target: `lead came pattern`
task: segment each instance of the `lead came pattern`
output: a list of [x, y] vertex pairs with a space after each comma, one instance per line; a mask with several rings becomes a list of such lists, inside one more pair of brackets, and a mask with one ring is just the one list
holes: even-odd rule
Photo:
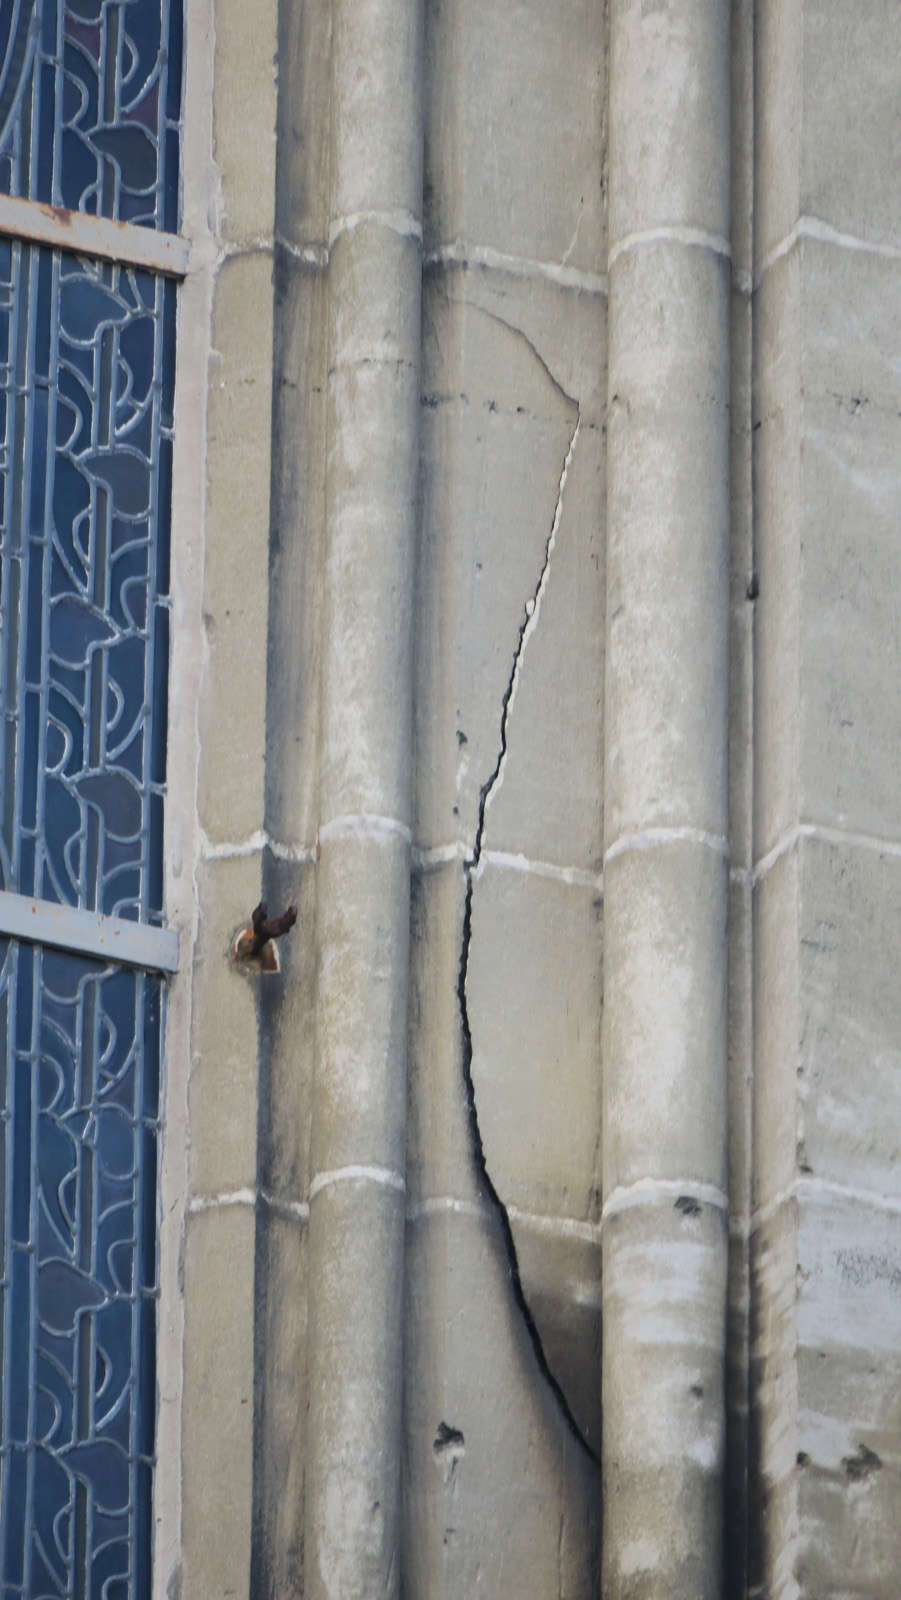
[[170, 232], [177, 228], [182, 57], [182, 9], [180, 0], [28, 0], [4, 0], [0, 8], [0, 192]]
[[160, 277], [0, 240], [0, 694], [4, 723], [4, 758], [0, 766], [0, 888], [137, 920], [162, 920], [162, 800], [165, 777], [165, 691], [168, 656], [168, 527], [171, 470], [174, 286]]
[[[174, 285], [145, 273], [0, 239], [0, 698], [3, 738], [0, 756], [0, 879], [7, 890], [139, 920], [161, 920], [165, 705], [168, 652], [168, 539], [174, 336]], [[158, 977], [8, 941], [0, 981], [2, 1168], [3, 1393], [0, 1403], [0, 1594], [4, 1600], [59, 1596], [126, 1600], [149, 1593], [151, 1477], [154, 1442], [155, 1210], [162, 985]]]
[[[175, 315], [175, 285], [140, 271], [0, 238], [0, 888], [140, 922], [162, 922], [162, 842], [169, 620], [168, 575]], [[156, 1220], [160, 1058], [165, 990], [161, 978], [115, 964], [0, 938], [0, 1600], [136, 1600], [150, 1593], [155, 1404]], [[4, 0], [0, 7], [0, 191], [171, 230], [177, 221], [177, 114], [181, 67], [167, 62], [166, 39], [180, 52], [178, 7], [137, 0]]]
[[151, 1473], [154, 1443], [154, 1362], [156, 1275], [156, 1175], [162, 987], [158, 978], [10, 941], [0, 952], [0, 1033], [7, 1043], [2, 1152], [6, 1223], [3, 1251], [2, 1388], [2, 1452], [0, 1456], [0, 1583], [3, 1600], [100, 1597], [121, 1600], [150, 1594]]

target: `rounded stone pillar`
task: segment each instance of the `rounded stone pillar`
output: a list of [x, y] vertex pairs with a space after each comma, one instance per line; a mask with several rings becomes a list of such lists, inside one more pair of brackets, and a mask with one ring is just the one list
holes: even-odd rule
[[314, 1086], [310, 1204], [309, 1415], [306, 1492], [306, 1594], [313, 1600], [361, 1600], [396, 1595], [398, 1583], [410, 842], [412, 588], [418, 453], [422, 156], [420, 0], [336, 0], [333, 11], [326, 500], [316, 1076]]
[[612, 0], [610, 79], [608, 527], [605, 752], [605, 949], [603, 1303], [604, 1600], [711, 1600], [720, 1590], [727, 1231], [726, 1200], [729, 580], [729, 307], [730, 5], [724, 0]]

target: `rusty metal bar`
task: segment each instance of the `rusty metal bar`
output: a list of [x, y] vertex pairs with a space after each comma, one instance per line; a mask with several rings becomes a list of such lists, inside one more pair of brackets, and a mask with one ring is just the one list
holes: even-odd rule
[[0, 194], [0, 234], [24, 239], [51, 247], [113, 261], [178, 278], [184, 278], [188, 271], [190, 242], [183, 237], [20, 198]]
[[37, 899], [0, 890], [0, 936], [22, 939], [154, 971], [172, 973], [178, 969], [178, 936], [177, 931]]

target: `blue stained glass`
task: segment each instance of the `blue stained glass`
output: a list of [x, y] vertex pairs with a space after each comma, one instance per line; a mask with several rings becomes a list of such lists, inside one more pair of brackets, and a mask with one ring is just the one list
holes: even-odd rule
[[[162, 797], [165, 785], [166, 689], [169, 647], [167, 586], [171, 427], [164, 424], [161, 405], [172, 384], [174, 284], [161, 278], [17, 243], [0, 286], [0, 341], [8, 339], [10, 358], [0, 370], [0, 394], [6, 402], [6, 432], [0, 439], [0, 482], [5, 510], [0, 526], [0, 702], [6, 733], [0, 783], [0, 888], [136, 920], [159, 920], [162, 913]], [[45, 331], [52, 377], [48, 384], [37, 370], [38, 327]]]
[[4, 0], [0, 8], [0, 191], [91, 214], [174, 232], [178, 222], [183, 0], [159, 0], [152, 5], [135, 0]]
[[0, 1241], [2, 1384], [0, 1403], [0, 1568], [5, 1597], [139, 1596], [149, 1592], [154, 1405], [156, 1266], [156, 1184], [160, 1043], [164, 994], [161, 978], [75, 956], [6, 941], [0, 976], [0, 1043], [6, 1064], [0, 1136], [8, 1224]]
[[[0, 237], [0, 889], [147, 923], [163, 921], [163, 822], [169, 634], [169, 535], [174, 387], [175, 285], [153, 274]], [[157, 975], [0, 938], [0, 1600], [135, 1600], [150, 1593], [155, 1407], [158, 1140], [165, 991]], [[0, 0], [0, 192], [174, 233], [178, 225], [183, 0]]]

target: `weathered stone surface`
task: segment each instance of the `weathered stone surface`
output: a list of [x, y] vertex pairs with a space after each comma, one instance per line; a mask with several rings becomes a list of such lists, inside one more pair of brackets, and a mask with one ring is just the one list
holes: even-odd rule
[[600, 141], [605, 88], [603, 14], [590, 0], [564, 0], [552, 10], [538, 6], [526, 12], [513, 0], [486, 8], [468, 0], [453, 6], [430, 0], [426, 7], [426, 76], [425, 251], [456, 241], [469, 241], [521, 258], [564, 265], [592, 273], [602, 272], [606, 248]]
[[721, 1487], [724, 1453], [724, 1394], [725, 1218], [722, 1211], [680, 1196], [653, 1197], [636, 1193], [635, 1201], [606, 1219], [604, 1239], [604, 1338], [629, 1355], [606, 1365], [603, 1395], [605, 1446], [605, 1582], [611, 1593], [647, 1600], [661, 1592], [661, 1574], [666, 1573], [666, 1592], [683, 1600], [711, 1600], [720, 1593]]
[[254, 1388], [253, 1351], [254, 1303], [254, 1213], [251, 1205], [216, 1206], [188, 1217], [184, 1264], [185, 1332], [182, 1549], [183, 1553], [182, 1594], [186, 1600], [208, 1600], [209, 1594], [247, 1593], [250, 1569]]
[[267, 629], [272, 353], [272, 256], [259, 253], [230, 258], [218, 273], [213, 310], [207, 461], [209, 485], [206, 518], [204, 609], [208, 654], [200, 693], [199, 728], [202, 754], [199, 787], [200, 823], [215, 842], [248, 838], [260, 828], [263, 814], [266, 654], [260, 646]]
[[508, 1598], [547, 1593], [574, 1597], [598, 1592], [600, 1473], [568, 1430], [538, 1367], [519, 1312], [505, 1283], [504, 1244], [491, 1213], [474, 1214], [446, 1211], [409, 1222], [407, 1236], [405, 1342], [407, 1352], [404, 1592]]
[[599, 1221], [601, 1117], [599, 1074], [601, 1021], [603, 905], [598, 891], [488, 865], [474, 884], [467, 1000], [473, 1047], [472, 1077], [488, 1170], [505, 1203], [530, 1212], [594, 1222]]
[[256, 1185], [257, 1164], [258, 1027], [257, 1010], [258, 977], [251, 978], [230, 966], [228, 952], [234, 933], [249, 922], [251, 912], [260, 899], [261, 856], [257, 853], [206, 862], [198, 873], [199, 916], [192, 1038], [192, 1066], [188, 1095], [191, 1136], [189, 1169], [191, 1193], [208, 1197]]

